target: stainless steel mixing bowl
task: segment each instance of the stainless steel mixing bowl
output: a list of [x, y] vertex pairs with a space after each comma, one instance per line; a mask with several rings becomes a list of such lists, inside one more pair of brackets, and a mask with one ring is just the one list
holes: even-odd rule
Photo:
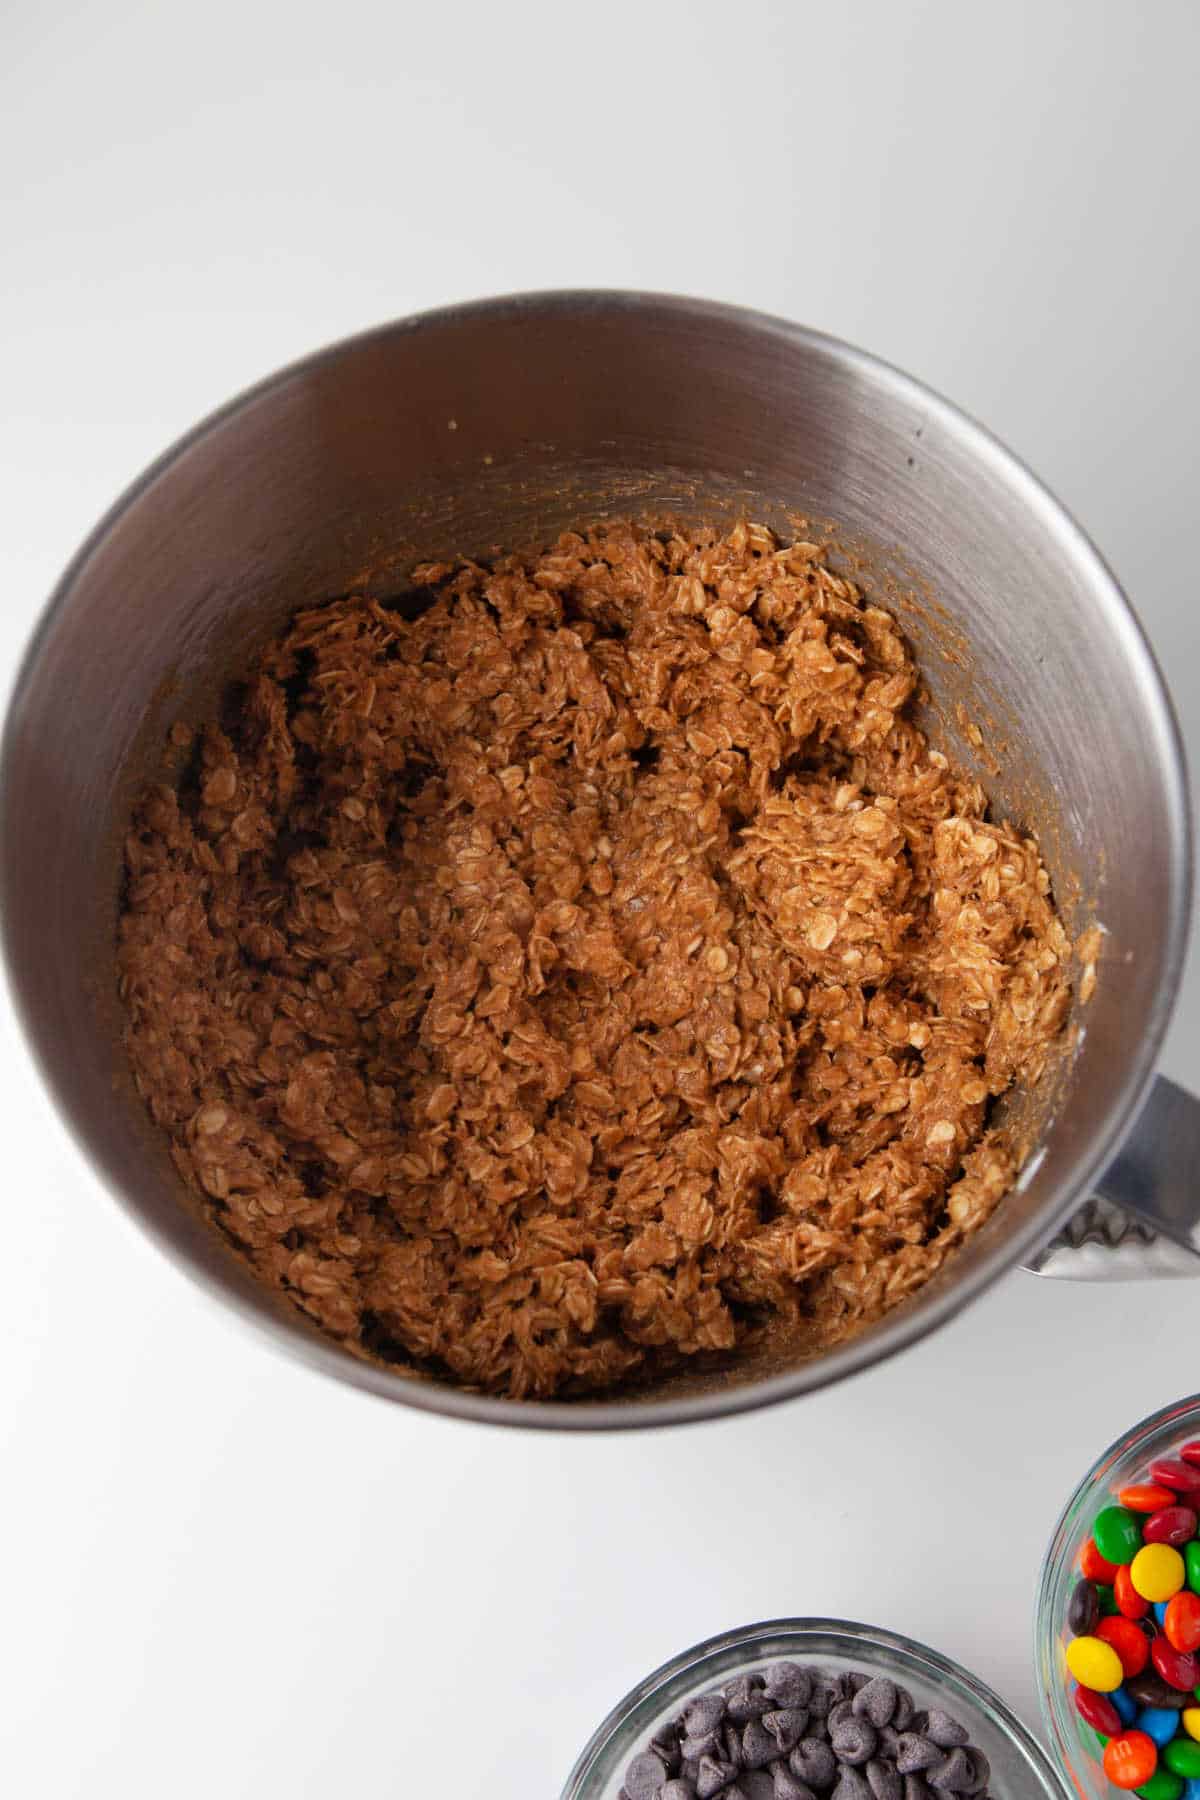
[[[801, 1393], [870, 1364], [944, 1321], [1010, 1264], [1030, 1256], [1095, 1187], [1138, 1208], [1193, 1245], [1189, 1180], [1200, 1138], [1193, 1101], [1152, 1074], [1184, 954], [1190, 887], [1189, 819], [1179, 743], [1161, 678], [1125, 598], [1092, 546], [1046, 490], [986, 432], [925, 387], [861, 351], [782, 321], [708, 303], [632, 293], [557, 293], [490, 300], [401, 321], [323, 352], [277, 375], [209, 419], [153, 466], [96, 529], [60, 582], [18, 676], [3, 748], [0, 895], [13, 990], [50, 1088], [96, 1170], [155, 1241], [210, 1292], [313, 1367], [391, 1399], [469, 1419], [582, 1428], [657, 1424], [720, 1414]], [[1017, 1191], [939, 1277], [875, 1328], [815, 1361], [748, 1360], [617, 1399], [559, 1404], [503, 1402], [353, 1359], [252, 1279], [186, 1197], [131, 1088], [113, 982], [123, 825], [174, 720], [210, 714], [224, 685], [297, 606], [362, 586], [394, 593], [415, 560], [535, 540], [591, 517], [664, 514], [727, 519], [746, 513], [789, 530], [797, 513], [834, 534], [844, 560], [901, 619], [927, 675], [929, 729], [988, 784], [999, 812], [1036, 831], [1073, 929], [1097, 919], [1106, 929], [1096, 996], [1078, 1012], [1078, 1046], [1008, 1124], [1034, 1148]], [[1149, 1093], [1147, 1114], [1112, 1166]]]

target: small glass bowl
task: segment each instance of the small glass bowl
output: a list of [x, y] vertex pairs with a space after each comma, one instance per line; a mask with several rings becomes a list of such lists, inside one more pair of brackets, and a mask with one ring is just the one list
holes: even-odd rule
[[988, 1792], [994, 1800], [1063, 1800], [1066, 1791], [1041, 1747], [996, 1694], [971, 1674], [921, 1644], [878, 1628], [851, 1622], [819, 1619], [785, 1619], [756, 1624], [716, 1637], [687, 1650], [648, 1676], [615, 1707], [584, 1748], [563, 1790], [561, 1800], [617, 1800], [627, 1764], [661, 1727], [678, 1715], [689, 1700], [736, 1675], [785, 1658], [813, 1664], [832, 1670], [853, 1669], [888, 1674], [909, 1690], [919, 1709], [939, 1705], [958, 1718], [992, 1765]]
[[1082, 1800], [1113, 1800], [1118, 1791], [1109, 1782], [1098, 1759], [1096, 1739], [1075, 1711], [1071, 1696], [1073, 1684], [1066, 1668], [1065, 1653], [1070, 1637], [1065, 1625], [1070, 1592], [1078, 1576], [1079, 1553], [1091, 1533], [1096, 1515], [1123, 1486], [1148, 1480], [1146, 1469], [1152, 1460], [1171, 1453], [1181, 1441], [1200, 1436], [1200, 1395], [1185, 1398], [1147, 1417], [1109, 1447], [1081, 1480], [1060, 1517], [1042, 1565], [1036, 1611], [1034, 1652], [1043, 1720], [1056, 1759]]

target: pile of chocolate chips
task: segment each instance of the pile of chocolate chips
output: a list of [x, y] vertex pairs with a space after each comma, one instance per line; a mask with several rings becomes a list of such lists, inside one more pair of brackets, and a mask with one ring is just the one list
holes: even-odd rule
[[918, 1709], [909, 1693], [887, 1677], [856, 1672], [833, 1673], [782, 1661], [691, 1700], [678, 1718], [662, 1728], [626, 1768], [620, 1800], [817, 1800], [818, 1795], [841, 1800], [985, 1800], [990, 1771], [985, 1755], [969, 1743], [967, 1729], [941, 1708]]

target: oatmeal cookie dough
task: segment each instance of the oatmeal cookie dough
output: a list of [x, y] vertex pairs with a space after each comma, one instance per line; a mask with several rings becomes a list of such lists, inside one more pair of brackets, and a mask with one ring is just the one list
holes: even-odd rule
[[185, 1178], [256, 1271], [352, 1348], [516, 1398], [592, 1393], [775, 1333], [815, 1350], [839, 1340], [913, 1292], [996, 1207], [1016, 1170], [986, 1125], [990, 1100], [1037, 1077], [1069, 1008], [1069, 947], [1034, 840], [987, 817], [986, 794], [929, 745], [909, 714], [919, 674], [895, 620], [823, 565], [816, 544], [780, 542], [760, 525], [686, 536], [615, 524], [565, 535], [546, 553], [424, 566], [394, 607], [355, 595], [300, 614], [252, 675], [231, 730], [176, 731], [181, 778], [146, 795], [129, 834], [119, 970], [135, 1079]]

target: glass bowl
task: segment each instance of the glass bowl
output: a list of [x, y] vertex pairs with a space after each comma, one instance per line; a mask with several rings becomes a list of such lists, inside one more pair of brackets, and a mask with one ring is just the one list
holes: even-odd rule
[[1072, 1683], [1066, 1669], [1066, 1612], [1082, 1546], [1090, 1536], [1095, 1517], [1121, 1487], [1148, 1479], [1145, 1472], [1151, 1460], [1170, 1453], [1180, 1442], [1200, 1436], [1200, 1394], [1176, 1402], [1139, 1422], [1108, 1448], [1083, 1477], [1060, 1516], [1043, 1563], [1036, 1610], [1034, 1651], [1041, 1706], [1046, 1731], [1058, 1763], [1082, 1800], [1116, 1800], [1119, 1791], [1110, 1784], [1099, 1761], [1095, 1736], [1076, 1713], [1071, 1698]]
[[851, 1622], [819, 1619], [782, 1619], [753, 1625], [720, 1635], [687, 1650], [649, 1675], [616, 1706], [584, 1748], [562, 1791], [561, 1800], [617, 1800], [627, 1762], [694, 1697], [738, 1674], [784, 1659], [818, 1664], [831, 1670], [856, 1669], [890, 1675], [909, 1690], [918, 1707], [942, 1706], [963, 1723], [992, 1766], [988, 1794], [995, 1800], [1063, 1800], [1066, 1790], [1041, 1747], [996, 1694], [971, 1674], [925, 1646], [881, 1629]]

